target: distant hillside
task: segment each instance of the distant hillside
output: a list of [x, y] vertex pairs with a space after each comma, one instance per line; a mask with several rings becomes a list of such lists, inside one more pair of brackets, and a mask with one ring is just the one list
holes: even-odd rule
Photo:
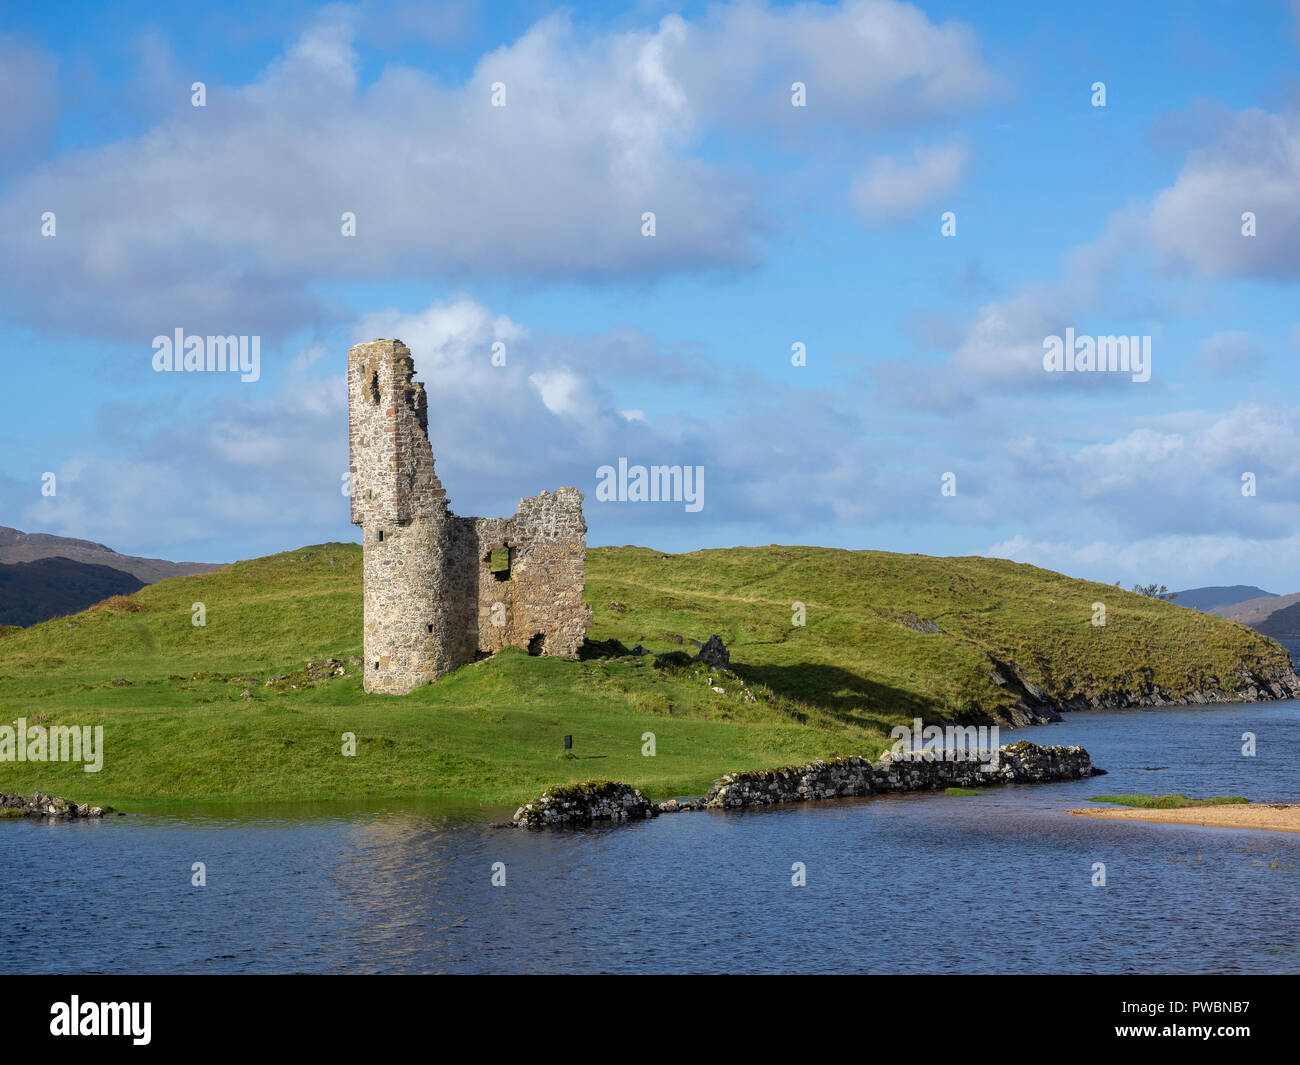
[[168, 578], [206, 573], [221, 569], [220, 565], [189, 562], [172, 562], [164, 560], [123, 555], [102, 544], [41, 533], [26, 533], [0, 525], [0, 564], [26, 563], [56, 557], [96, 566], [106, 566], [133, 576], [146, 585]]
[[1254, 586], [1211, 586], [1186, 590], [1177, 592], [1175, 601], [1178, 605], [1202, 611], [1211, 611], [1217, 608], [1241, 603], [1247, 600], [1275, 597], [1274, 593], [1270, 593]]
[[1274, 615], [1284, 611], [1300, 602], [1300, 592], [1288, 595], [1270, 596], [1248, 600], [1213, 609], [1211, 613], [1255, 628], [1259, 631], [1266, 631], [1262, 627]]
[[[1281, 639], [1285, 638], [1289, 643], [1300, 637], [1300, 602], [1292, 602], [1290, 605], [1276, 611], [1252, 627], [1261, 633]], [[1289, 596], [1281, 598], [1291, 599], [1296, 598]]]
[[0, 565], [0, 625], [30, 626], [49, 619], [79, 612], [111, 596], [128, 595], [144, 587], [144, 583], [133, 575], [110, 567], [83, 563], [63, 558], [43, 558], [35, 561]]

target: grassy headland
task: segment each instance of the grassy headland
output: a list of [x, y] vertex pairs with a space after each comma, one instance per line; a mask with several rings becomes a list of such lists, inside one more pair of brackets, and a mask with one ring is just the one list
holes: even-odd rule
[[[1156, 685], [1176, 696], [1207, 686], [1234, 689], [1239, 667], [1261, 672], [1287, 664], [1282, 648], [1236, 624], [1101, 585], [1006, 561], [772, 546], [667, 555], [640, 547], [589, 550], [587, 599], [595, 608], [591, 639], [639, 643], [656, 652], [696, 650], [689, 642], [720, 633], [747, 688], [702, 669], [660, 668], [650, 656], [572, 662], [509, 652], [462, 669], [406, 697], [366, 696], [361, 687], [361, 549], [355, 544], [328, 544], [241, 563], [210, 574], [166, 580], [69, 618], [56, 619], [0, 638], [0, 722], [105, 726], [105, 767], [88, 775], [77, 764], [0, 762], [0, 791], [41, 791], [128, 808], [159, 802], [310, 800], [413, 796], [515, 804], [551, 785], [597, 777], [625, 781], [656, 797], [701, 792], [723, 772], [799, 763], [834, 754], [877, 754], [895, 724], [1004, 715], [1024, 693], [1017, 675], [1058, 701]], [[356, 757], [341, 756], [344, 732], [356, 735]], [[1096, 601], [1106, 603], [1107, 625], [1090, 622]], [[345, 674], [305, 667], [338, 658]], [[656, 757], [641, 754], [647, 731], [655, 735]], [[191, 624], [195, 603], [205, 605], [206, 626]], [[806, 625], [792, 625], [796, 602], [804, 604]], [[575, 736], [569, 757], [560, 748], [564, 734]]]

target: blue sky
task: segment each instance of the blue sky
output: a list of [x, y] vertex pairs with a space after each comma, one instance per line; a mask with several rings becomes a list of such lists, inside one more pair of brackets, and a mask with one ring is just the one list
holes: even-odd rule
[[[1300, 590], [1300, 413], [1295, 400], [1300, 262], [1300, 34], [1291, 4], [946, 4], [490, 5], [467, 2], [302, 5], [8, 4], [0, 11], [0, 324], [7, 387], [0, 430], [0, 524], [98, 540], [130, 553], [225, 562], [329, 539], [355, 539], [339, 484], [348, 463], [343, 375], [348, 345], [378, 335], [404, 338], [428, 387], [437, 468], [458, 513], [503, 514], [540, 489], [573, 483], [586, 493], [590, 543], [643, 543], [669, 550], [771, 541], [1013, 558], [1108, 582], [1255, 583], [1278, 592]], [[261, 379], [153, 372], [153, 337], [185, 332], [261, 337]], [[596, 502], [596, 468], [618, 461], [705, 466], [706, 506]], [[1043, 338], [1065, 331], [1151, 337], [1152, 377], [1045, 372]], [[341, 212], [356, 212], [357, 235], [341, 235]], [[807, 106], [791, 106], [792, 82], [806, 84]], [[491, 365], [493, 342], [507, 344], [507, 366]], [[656, 235], [641, 235], [641, 212], [655, 212]], [[940, 234], [944, 211], [956, 212], [956, 236]], [[791, 366], [792, 343], [806, 344], [807, 365]], [[193, 82], [205, 83], [206, 107], [192, 107]], [[1242, 212], [1256, 214], [1256, 236], [1242, 235]], [[506, 85], [506, 106], [491, 107], [494, 82]]]

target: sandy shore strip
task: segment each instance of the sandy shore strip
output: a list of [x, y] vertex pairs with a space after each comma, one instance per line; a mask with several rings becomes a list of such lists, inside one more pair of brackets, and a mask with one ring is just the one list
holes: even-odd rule
[[1071, 809], [1067, 812], [1078, 816], [1117, 820], [1155, 822], [1231, 828], [1258, 829], [1292, 832], [1300, 832], [1300, 804], [1256, 804], [1252, 803], [1178, 808], [1174, 809], [1106, 808]]

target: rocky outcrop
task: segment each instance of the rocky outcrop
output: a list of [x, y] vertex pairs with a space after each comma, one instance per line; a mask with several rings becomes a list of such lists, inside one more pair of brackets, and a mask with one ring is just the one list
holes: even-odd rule
[[11, 795], [0, 793], [0, 817], [14, 817], [21, 816], [63, 820], [82, 818], [100, 818], [112, 809], [83, 803], [79, 804], [60, 797], [52, 797], [38, 792], [31, 796]]
[[596, 821], [607, 821], [617, 823], [644, 819], [655, 815], [654, 806], [640, 791], [628, 785], [610, 781], [589, 781], [578, 784], [548, 788], [536, 799], [520, 807], [510, 823], [516, 827], [586, 826]]
[[1105, 772], [1093, 766], [1088, 752], [1080, 746], [1042, 746], [1023, 741], [999, 748], [996, 763], [957, 756], [967, 752], [916, 752], [897, 757], [887, 753], [875, 764], [864, 758], [840, 758], [773, 770], [731, 774], [721, 777], [698, 803], [703, 809], [731, 809], [757, 805], [957, 787], [982, 787], [1010, 783], [1041, 783], [1085, 778]]
[[1011, 783], [1042, 783], [1086, 778], [1106, 772], [1094, 766], [1088, 753], [1082, 746], [1044, 746], [1022, 741], [999, 748], [996, 761], [971, 758], [968, 752], [947, 751], [909, 752], [901, 756], [886, 753], [877, 763], [861, 757], [838, 758], [778, 769], [728, 774], [718, 779], [704, 796], [692, 799], [672, 799], [654, 805], [631, 786], [610, 782], [593, 782], [549, 789], [537, 799], [519, 808], [511, 822], [516, 828], [561, 825], [587, 825], [598, 820], [620, 822], [691, 810], [726, 810], [783, 803], [956, 787], [983, 787]]
[[1035, 684], [1013, 663], [1006, 665], [995, 662], [990, 674], [996, 684], [1010, 686], [1020, 697], [1007, 718], [1012, 728], [1061, 721], [1061, 713], [1070, 711], [1238, 703], [1300, 698], [1300, 677], [1291, 666], [1273, 667], [1254, 672], [1244, 667], [1237, 671], [1238, 688], [1231, 691], [1219, 685], [1209, 685], [1176, 695], [1158, 685], [1140, 684], [1129, 689], [1090, 698], [1053, 699], [1046, 690]]

